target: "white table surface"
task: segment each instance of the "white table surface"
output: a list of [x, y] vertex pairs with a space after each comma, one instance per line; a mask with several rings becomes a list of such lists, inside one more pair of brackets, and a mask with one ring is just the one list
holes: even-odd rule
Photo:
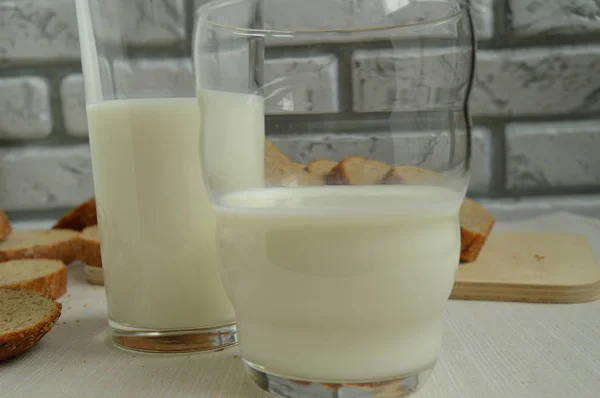
[[[476, 398], [533, 397], [537, 398], [570, 397], [577, 398], [600, 397], [600, 301], [585, 304], [557, 305], [487, 302], [449, 301], [445, 315], [446, 329], [442, 353], [432, 377], [421, 391], [412, 396], [420, 398], [435, 398], [471, 397]], [[110, 346], [106, 340], [106, 308], [103, 288], [86, 284], [81, 264], [69, 267], [68, 293], [60, 300], [63, 304], [63, 313], [58, 323], [36, 347], [21, 357], [0, 364], [0, 397], [48, 397], [52, 398], [83, 397], [185, 397], [264, 398], [268, 397], [245, 376], [236, 348], [213, 354], [162, 356], [126, 353]], [[497, 229], [546, 230], [586, 233], [600, 258], [600, 221], [566, 214], [559, 214], [532, 222], [515, 225], [498, 224]], [[27, 228], [39, 225], [30, 223]]]

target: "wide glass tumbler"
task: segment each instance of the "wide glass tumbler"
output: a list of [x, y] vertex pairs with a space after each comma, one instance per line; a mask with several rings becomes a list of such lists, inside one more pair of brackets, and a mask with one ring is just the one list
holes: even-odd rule
[[[127, 349], [167, 353], [208, 351], [222, 348], [236, 343], [235, 314], [220, 281], [215, 234], [215, 217], [204, 184], [198, 148], [200, 119], [195, 93], [191, 59], [174, 60], [164, 57], [144, 58], [129, 18], [124, 18], [136, 4], [128, 0], [77, 0], [77, 7], [97, 210], [110, 336], [114, 344]], [[144, 5], [149, 13], [159, 6], [160, 1], [150, 0]]]
[[459, 212], [468, 184], [471, 125], [467, 106], [473, 71], [475, 45], [468, 5], [461, 1], [384, 1], [344, 2], [332, 0], [230, 0], [209, 2], [198, 10], [193, 46], [201, 124], [201, 152], [205, 181], [217, 219], [217, 236], [223, 283], [235, 309], [242, 358], [249, 373], [262, 388], [284, 397], [396, 397], [418, 389], [431, 373], [441, 350], [444, 308], [451, 291], [459, 261], [460, 243]]

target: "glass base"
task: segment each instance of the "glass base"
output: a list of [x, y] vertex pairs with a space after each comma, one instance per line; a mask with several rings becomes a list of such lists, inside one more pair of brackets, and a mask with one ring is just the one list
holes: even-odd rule
[[433, 370], [435, 363], [421, 370], [390, 379], [365, 382], [322, 382], [308, 381], [288, 378], [267, 373], [262, 367], [243, 360], [246, 370], [258, 386], [264, 390], [276, 396], [290, 398], [395, 398], [407, 395], [421, 388]]
[[207, 328], [176, 330], [162, 330], [158, 331], [140, 330], [134, 330], [127, 328], [117, 329], [112, 321], [110, 323], [110, 340], [119, 348], [131, 351], [153, 353], [162, 353], [169, 354], [207, 352], [219, 350], [236, 345], [237, 341], [236, 323]]

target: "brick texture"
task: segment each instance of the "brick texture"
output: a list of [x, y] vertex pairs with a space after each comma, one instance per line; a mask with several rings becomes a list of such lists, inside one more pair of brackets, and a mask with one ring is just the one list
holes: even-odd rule
[[119, 61], [115, 61], [114, 66], [114, 71], [115, 85], [118, 97], [125, 98], [168, 97], [178, 96], [187, 97], [192, 97], [196, 95], [195, 90], [195, 80], [191, 60], [186, 58], [181, 59], [174, 59]]
[[481, 127], [473, 129], [470, 171], [470, 175], [469, 194], [478, 195], [485, 195], [492, 188], [493, 168], [493, 149], [491, 131], [486, 128]]
[[0, 65], [5, 64], [27, 63], [61, 59], [79, 60], [79, 46], [77, 25], [74, 0], [22, 0], [16, 1], [0, 2]]
[[339, 111], [339, 105], [337, 85], [338, 75], [338, 66], [337, 59], [332, 56], [322, 56], [309, 58], [288, 58], [268, 60], [265, 64], [265, 78], [267, 87], [265, 107], [268, 114], [315, 113], [329, 113]]
[[12, 78], [0, 79], [0, 139], [17, 139], [15, 140], [42, 138], [48, 136], [52, 129], [52, 120], [50, 108], [48, 84], [44, 79], [37, 77], [22, 77], [18, 78]]
[[[305, 0], [278, 3], [273, 1], [264, 11], [267, 28], [283, 30], [332, 29], [342, 29], [372, 27], [390, 25], [389, 20], [390, 9], [384, 7], [385, 2], [369, 0]], [[448, 15], [449, 11], [442, 2], [430, 3], [421, 2], [419, 13], [413, 8], [396, 10], [393, 14], [393, 24], [412, 23], [420, 19], [428, 19], [441, 18]], [[472, 0], [472, 16], [477, 35], [482, 40], [492, 38], [494, 27], [494, 11], [493, 0]], [[288, 36], [268, 40], [268, 44], [284, 45], [289, 42], [294, 44], [331, 41], [337, 42], [344, 41], [344, 37], [336, 36], [314, 36], [294, 37]], [[436, 37], [447, 37], [456, 33], [455, 29], [447, 27], [429, 27], [425, 29], [402, 32], [402, 37], [421, 35]], [[389, 40], [390, 35], [389, 31], [380, 31], [374, 30], [355, 35], [362, 40]], [[204, 4], [209, 0], [195, 0], [195, 8]]]
[[355, 51], [352, 60], [352, 73], [353, 109], [357, 112], [373, 112], [395, 110], [418, 110], [461, 107], [464, 100], [464, 94], [469, 75], [469, 54], [454, 48], [426, 49], [412, 48], [400, 48], [395, 50]]
[[61, 85], [61, 99], [66, 131], [71, 135], [79, 137], [88, 135], [87, 128], [86, 106], [83, 76], [80, 74], [74, 74], [65, 78]]
[[476, 35], [479, 40], [486, 40], [493, 37], [494, 29], [494, 0], [471, 0], [471, 4], [472, 16], [475, 29]]
[[540, 49], [493, 51], [481, 51], [478, 55], [478, 60], [471, 104], [474, 115], [511, 116], [568, 114], [573, 113], [594, 113], [600, 111], [600, 46], [580, 46]]
[[98, 27], [98, 34], [101, 39], [124, 41], [128, 43], [143, 45], [162, 45], [184, 42], [186, 29], [185, 23], [185, 0], [129, 0], [117, 2], [107, 2], [103, 4], [107, 23]]
[[527, 191], [544, 189], [577, 187], [600, 186], [600, 124], [596, 122], [564, 122], [562, 123], [516, 123], [508, 125], [506, 133], [506, 158], [507, 188], [514, 191]]
[[508, 17], [513, 32], [519, 36], [529, 36], [547, 34], [570, 34], [596, 32], [600, 30], [600, 2], [596, 0], [510, 0]]
[[[469, 196], [486, 197], [491, 209], [504, 216], [564, 210], [600, 217], [600, 118], [600, 0], [471, 0], [473, 23], [480, 42], [470, 107], [477, 127], [473, 132]], [[443, 131], [448, 119], [447, 110], [454, 109], [458, 120], [468, 77], [464, 67], [470, 62], [466, 41], [449, 41], [464, 25], [452, 23], [417, 30], [403, 29], [401, 38], [385, 30], [348, 35], [280, 35], [268, 38], [265, 66], [265, 94], [269, 133], [294, 160], [305, 162], [318, 157], [337, 159], [356, 154], [394, 163], [410, 163], [440, 170], [465, 158], [466, 144], [458, 122], [454, 156], [449, 156], [449, 136]], [[75, 0], [0, 0], [0, 206], [12, 210], [58, 209], [78, 203], [93, 192], [88, 146], [71, 145], [87, 136], [84, 84], [81, 70]], [[125, 62], [113, 55], [101, 59], [102, 73], [112, 78], [103, 88], [103, 98], [128, 98], [196, 95], [190, 40], [192, 16], [185, 14], [209, 0], [98, 1], [108, 22], [96, 28], [100, 47], [126, 43], [126, 54], [137, 59]], [[385, 21], [408, 22], [447, 15], [449, 9], [439, 2], [389, 2], [366, 0], [292, 0], [265, 8], [265, 28], [305, 29], [373, 27]], [[225, 54], [219, 69], [227, 76], [225, 90], [238, 90], [248, 86], [248, 49], [240, 46]], [[230, 22], [248, 20], [243, 12], [228, 17]], [[332, 127], [331, 132], [318, 135], [314, 125]], [[386, 122], [393, 134], [381, 134], [382, 117]], [[585, 192], [590, 196], [571, 196]]]
[[89, 149], [88, 145], [81, 145], [62, 148], [17, 148], [0, 150], [0, 207], [8, 211], [20, 210], [49, 209], [73, 206], [93, 195], [93, 183], [91, 162]]

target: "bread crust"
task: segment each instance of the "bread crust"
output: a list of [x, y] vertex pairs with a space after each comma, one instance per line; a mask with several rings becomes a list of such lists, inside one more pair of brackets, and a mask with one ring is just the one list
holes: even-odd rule
[[469, 198], [465, 198], [463, 202], [463, 206], [468, 204], [472, 207], [476, 207], [479, 214], [483, 216], [484, 220], [480, 224], [479, 232], [472, 230], [466, 227], [461, 224], [461, 249], [460, 260], [464, 262], [471, 262], [476, 260], [483, 247], [495, 224], [495, 217], [483, 206]]
[[437, 172], [418, 166], [408, 165], [393, 166], [384, 177], [381, 183], [384, 184], [414, 184], [418, 185], [423, 184], [434, 184], [442, 182], [442, 176]]
[[[61, 297], [66, 293], [67, 287], [67, 269], [64, 263], [59, 260], [54, 260], [60, 265], [58, 270], [49, 274], [28, 280], [5, 285], [0, 285], [0, 288], [10, 288], [14, 289], [19, 288], [25, 288], [33, 290], [45, 295], [53, 299], [57, 299]], [[37, 261], [35, 259], [31, 261]]]
[[[42, 244], [36, 243], [36, 238], [32, 236], [30, 244], [25, 244], [21, 247], [3, 249], [0, 244], [0, 262], [22, 259], [50, 259], [59, 260], [66, 264], [68, 264], [75, 260], [77, 255], [77, 238], [80, 234], [72, 231], [72, 236], [68, 238], [47, 244]], [[4, 242], [10, 242], [11, 238], [17, 238], [33, 231], [37, 232], [40, 230], [21, 230], [12, 233]], [[45, 232], [51, 233], [51, 230]]]
[[315, 159], [311, 161], [306, 165], [306, 170], [309, 174], [318, 179], [325, 181], [326, 177], [331, 171], [338, 163], [338, 162], [326, 159]]
[[[0, 334], [0, 360], [3, 360], [18, 356], [34, 346], [43, 336], [49, 332], [56, 323], [61, 314], [62, 304], [52, 301], [51, 308], [44, 318], [36, 324], [29, 327], [2, 334]], [[28, 293], [40, 294], [29, 289], [18, 288], [13, 290], [22, 291], [24, 295]], [[45, 297], [49, 300], [52, 299]]]
[[[471, 262], [476, 260], [490, 234], [492, 229], [495, 224], [495, 219], [492, 217], [486, 225], [484, 230], [482, 233], [478, 233], [461, 228], [461, 249], [460, 260], [464, 262]], [[464, 241], [462, 240], [464, 235]]]
[[78, 248], [78, 251], [76, 256], [78, 260], [87, 265], [98, 267], [102, 267], [101, 251], [100, 240], [95, 236], [98, 236], [94, 230], [98, 228], [97, 226], [91, 226], [84, 229], [81, 235], [79, 235], [77, 244]]
[[[369, 159], [354, 155], [346, 158], [337, 164], [329, 173], [326, 178], [327, 185], [371, 185], [380, 184], [392, 168], [391, 166], [377, 160]], [[360, 165], [361, 171], [357, 173], [349, 169], [357, 166]]]
[[0, 209], [0, 241], [5, 239], [9, 236], [12, 231], [12, 228], [7, 216], [4, 211]]
[[103, 268], [95, 266], [84, 264], [84, 268], [86, 279], [89, 284], [96, 285], [104, 285], [104, 279]]
[[91, 198], [80, 204], [64, 215], [58, 221], [51, 229], [68, 229], [81, 232], [85, 228], [97, 224], [96, 202], [95, 198]]

